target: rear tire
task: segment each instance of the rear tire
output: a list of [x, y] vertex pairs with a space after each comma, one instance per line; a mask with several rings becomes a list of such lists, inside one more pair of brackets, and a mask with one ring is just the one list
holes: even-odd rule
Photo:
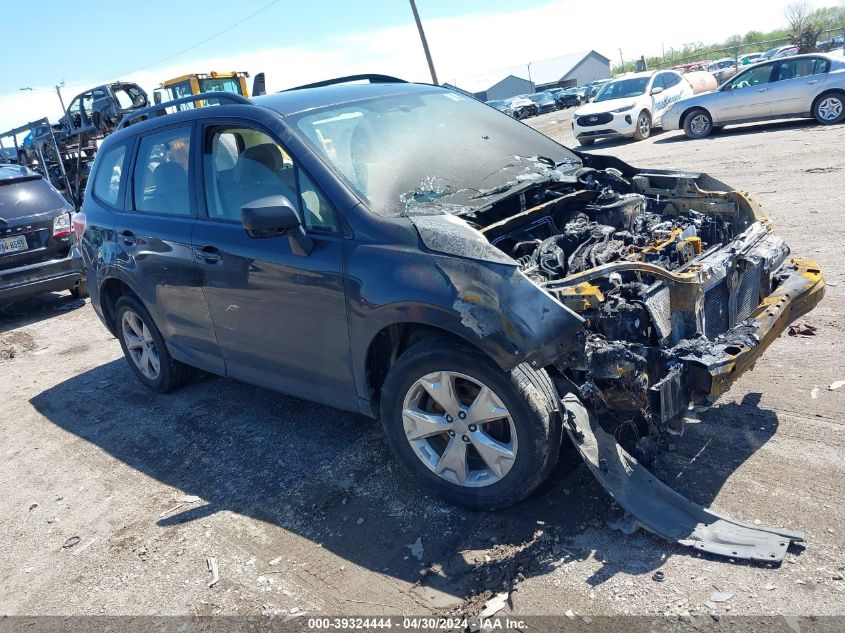
[[651, 118], [649, 113], [645, 109], [639, 113], [637, 118], [636, 129], [633, 135], [633, 140], [640, 141], [646, 139], [651, 135]]
[[129, 365], [140, 381], [150, 389], [159, 393], [166, 393], [185, 384], [195, 377], [197, 370], [173, 359], [167, 349], [164, 339], [147, 311], [139, 301], [130, 295], [123, 295], [115, 302], [115, 320], [117, 336]]
[[817, 122], [822, 125], [830, 125], [842, 122], [845, 118], [845, 95], [837, 92], [828, 92], [819, 96], [813, 104], [812, 113]]
[[699, 139], [704, 138], [710, 135], [714, 129], [711, 115], [705, 109], [696, 109], [689, 113], [685, 118], [683, 123], [683, 127], [686, 137], [693, 139]]
[[[506, 373], [479, 351], [448, 338], [436, 336], [423, 339], [400, 356], [389, 372], [381, 392], [381, 421], [391, 450], [404, 469], [427, 491], [455, 504], [470, 508], [487, 510], [508, 507], [527, 497], [545, 480], [555, 464], [560, 451], [562, 432], [556, 391], [547, 373], [523, 364]], [[471, 406], [481, 402], [481, 394], [485, 394], [483, 405]], [[441, 407], [440, 401], [452, 403]]]
[[578, 141], [581, 146], [591, 146], [595, 143], [595, 139], [587, 138], [589, 139], [583, 139], [579, 138]]

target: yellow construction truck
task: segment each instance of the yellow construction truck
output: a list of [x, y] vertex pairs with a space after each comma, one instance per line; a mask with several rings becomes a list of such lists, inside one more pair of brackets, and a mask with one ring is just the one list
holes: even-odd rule
[[[196, 73], [188, 74], [164, 81], [154, 92], [154, 103], [158, 104], [189, 96], [212, 92], [227, 92], [241, 95], [246, 97], [250, 96], [246, 80], [250, 75], [246, 72], [213, 72], [207, 73]], [[253, 89], [253, 95], [264, 94], [264, 73], [259, 73], [255, 78]], [[199, 100], [192, 103], [182, 104], [177, 107], [181, 110], [207, 105], [205, 101]]]

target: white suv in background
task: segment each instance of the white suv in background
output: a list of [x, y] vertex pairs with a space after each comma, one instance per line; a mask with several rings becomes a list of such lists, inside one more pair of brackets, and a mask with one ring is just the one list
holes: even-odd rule
[[650, 136], [651, 128], [660, 126], [663, 113], [675, 102], [693, 95], [693, 89], [690, 83], [678, 72], [666, 70], [630, 74], [614, 80], [604, 85], [592, 102], [577, 109], [572, 118], [573, 134], [581, 145], [592, 145], [597, 138], [616, 137], [627, 137], [641, 140]]

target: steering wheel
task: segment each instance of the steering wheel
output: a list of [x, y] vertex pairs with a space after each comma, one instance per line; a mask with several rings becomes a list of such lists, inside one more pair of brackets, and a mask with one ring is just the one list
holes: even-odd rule
[[749, 87], [751, 83], [747, 80], [743, 80], [734, 85], [734, 89]]

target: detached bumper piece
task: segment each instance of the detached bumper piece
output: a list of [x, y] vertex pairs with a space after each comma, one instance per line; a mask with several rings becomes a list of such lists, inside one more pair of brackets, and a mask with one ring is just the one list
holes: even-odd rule
[[719, 515], [687, 499], [664, 484], [640, 464], [617, 443], [613, 437], [602, 429], [575, 395], [567, 394], [562, 401], [566, 418], [564, 427], [590, 470], [616, 502], [634, 517], [640, 526], [668, 540], [709, 553], [734, 558], [778, 563], [782, 561], [790, 544], [805, 541], [802, 533], [745, 524]]

